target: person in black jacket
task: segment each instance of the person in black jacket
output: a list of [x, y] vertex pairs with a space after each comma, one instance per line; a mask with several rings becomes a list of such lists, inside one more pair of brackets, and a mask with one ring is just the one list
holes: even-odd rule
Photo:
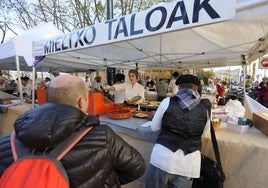
[[209, 120], [211, 105], [210, 101], [207, 99], [201, 99], [200, 95], [201, 91], [198, 87], [200, 83], [199, 79], [193, 75], [188, 74], [179, 76], [174, 84], [179, 85], [179, 90], [175, 96], [166, 98], [162, 101], [155, 114], [152, 121], [151, 126], [152, 131], [160, 131], [157, 139], [152, 151], [150, 159], [150, 164], [146, 179], [146, 188], [165, 188], [178, 187], [191, 188], [193, 178], [197, 178], [200, 176], [201, 154], [201, 137], [203, 133], [209, 133], [210, 127]]
[[[48, 103], [42, 105], [19, 116], [14, 125], [16, 136], [23, 144], [31, 150], [35, 150], [36, 154], [53, 149], [56, 145], [74, 132], [83, 129], [94, 124], [94, 128], [76, 144], [73, 148], [61, 161], [67, 172], [70, 183], [70, 187], [75, 188], [103, 188], [117, 188], [121, 186], [137, 179], [143, 175], [146, 169], [145, 162], [141, 154], [134, 148], [127, 143], [110, 128], [106, 125], [101, 125], [97, 116], [86, 114], [88, 106], [88, 90], [85, 82], [80, 78], [70, 75], [63, 75], [57, 77], [51, 81], [46, 90], [47, 98]], [[7, 135], [0, 139], [0, 177], [4, 171], [13, 161], [10, 143], [10, 135]]]

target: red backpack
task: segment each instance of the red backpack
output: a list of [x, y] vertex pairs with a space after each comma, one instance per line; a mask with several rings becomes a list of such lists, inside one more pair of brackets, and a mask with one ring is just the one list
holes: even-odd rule
[[93, 127], [93, 125], [84, 130], [76, 132], [65, 140], [58, 144], [52, 151], [47, 154], [43, 155], [30, 155], [29, 149], [25, 148], [21, 142], [15, 138], [15, 133], [12, 133], [10, 137], [11, 142], [11, 146], [14, 159], [14, 163], [5, 170], [0, 179], [0, 188], [69, 188], [69, 180], [66, 172], [63, 166], [60, 161], [72, 148], [73, 146], [81, 140], [83, 136], [87, 134]]

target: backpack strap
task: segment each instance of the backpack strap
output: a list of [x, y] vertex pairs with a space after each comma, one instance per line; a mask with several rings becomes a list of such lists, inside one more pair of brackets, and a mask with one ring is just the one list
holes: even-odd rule
[[12, 151], [14, 161], [18, 160], [18, 159], [28, 155], [30, 154], [30, 152], [28, 148], [24, 146], [24, 144], [22, 142], [15, 138], [15, 132], [12, 132], [10, 136], [11, 149]]
[[71, 136], [68, 137], [57, 145], [49, 154], [51, 156], [57, 159], [57, 160], [61, 160], [78, 142], [94, 127], [92, 126], [88, 127], [86, 129], [74, 132]]
[[[93, 127], [94, 126], [90, 126], [85, 129], [78, 131], [75, 132], [57, 145], [48, 155], [52, 157], [58, 159], [56, 160], [60, 160], [79, 142]], [[31, 154], [28, 148], [24, 146], [22, 142], [15, 138], [15, 132], [12, 132], [10, 138], [11, 148], [14, 160], [15, 161], [18, 159]]]

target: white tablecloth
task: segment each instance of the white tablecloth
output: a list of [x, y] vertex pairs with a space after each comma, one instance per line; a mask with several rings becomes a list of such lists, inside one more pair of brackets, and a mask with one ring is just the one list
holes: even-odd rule
[[[268, 183], [268, 142], [268, 138], [261, 133], [248, 133], [242, 134], [230, 131], [227, 129], [221, 129], [215, 133], [216, 135], [220, 152], [221, 160], [224, 171], [226, 176], [226, 180], [224, 183], [224, 188], [262, 188], [267, 187]], [[215, 159], [215, 157], [211, 142], [210, 135], [206, 135], [203, 139], [202, 144], [203, 142], [202, 151], [203, 153]]]

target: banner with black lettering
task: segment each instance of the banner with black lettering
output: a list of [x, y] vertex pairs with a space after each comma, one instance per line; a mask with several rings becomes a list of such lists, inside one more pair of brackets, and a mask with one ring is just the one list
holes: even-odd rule
[[65, 35], [42, 41], [42, 53], [36, 52], [39, 55], [43, 55], [74, 50], [122, 41], [168, 32], [189, 28], [212, 23], [224, 21], [235, 17], [236, 7], [236, 0], [177, 0], [167, 3], [161, 3], [146, 10], [106, 21], [106, 22], [89, 26], [85, 28], [70, 33]]

